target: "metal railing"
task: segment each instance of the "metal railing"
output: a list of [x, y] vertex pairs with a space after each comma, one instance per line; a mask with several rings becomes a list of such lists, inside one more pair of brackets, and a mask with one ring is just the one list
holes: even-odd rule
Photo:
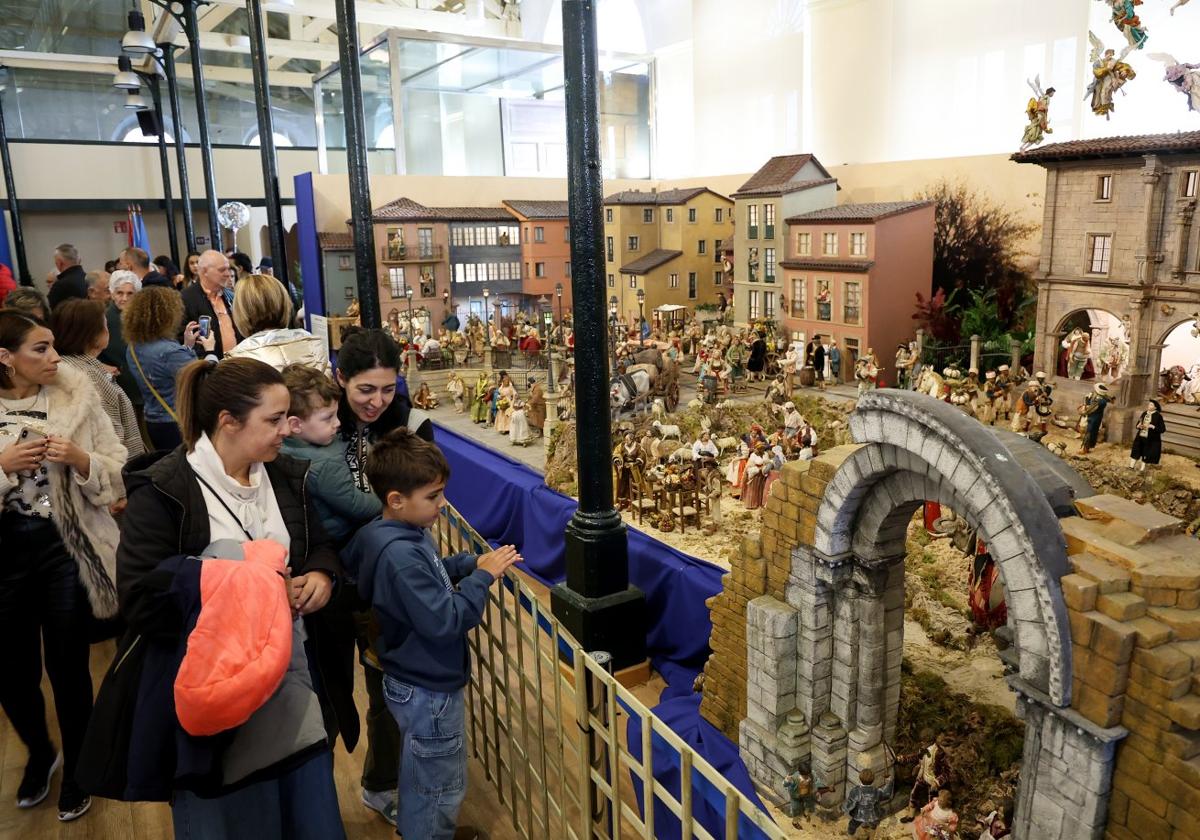
[[[680, 823], [677, 837], [712, 840], [754, 836], [780, 840], [786, 836], [763, 811], [699, 755], [611, 674], [605, 656], [585, 653], [519, 575], [509, 572], [500, 585], [491, 588], [483, 622], [468, 637], [473, 662], [466, 696], [467, 726], [471, 755], [479, 760], [520, 837], [550, 840], [656, 838], [656, 805]], [[433, 530], [441, 553], [484, 552], [492, 549], [449, 504]], [[680, 775], [678, 792], [654, 779], [655, 749], [665, 744]], [[623, 733], [630, 717], [638, 723], [640, 755], [633, 755]], [[720, 823], [715, 835], [699, 821], [698, 809], [709, 815], [708, 824]]]

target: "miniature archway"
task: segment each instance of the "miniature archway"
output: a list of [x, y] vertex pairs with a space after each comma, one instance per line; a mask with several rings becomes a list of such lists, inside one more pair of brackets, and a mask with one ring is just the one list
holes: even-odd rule
[[[1102, 837], [1113, 737], [1071, 710], [1072, 654], [1069, 618], [1058, 580], [1068, 572], [1065, 539], [1057, 517], [1071, 514], [1074, 496], [1090, 494], [1086, 484], [1039, 445], [982, 426], [945, 403], [910, 392], [885, 389], [863, 394], [849, 423], [857, 446], [827, 455], [787, 491], [787, 505], [814, 514], [807, 522], [801, 512], [782, 601], [767, 595], [749, 602], [746, 614], [749, 680], [746, 719], [741, 721], [740, 742], [756, 779], [772, 785], [774, 769], [806, 758], [823, 784], [840, 791], [861, 769], [886, 770], [887, 743], [895, 738], [903, 647], [905, 533], [915, 508], [926, 500], [948, 505], [975, 527], [996, 562], [1006, 593], [1011, 647], [1003, 653], [1027, 732], [1014, 835], [1018, 838]], [[1098, 768], [1095, 784], [1070, 788], [1064, 780], [1080, 760]]]
[[[1128, 360], [1129, 340], [1127, 321], [1106, 309], [1095, 307], [1075, 309], [1065, 315], [1047, 339], [1055, 342], [1046, 360], [1047, 372], [1062, 377], [1087, 380], [1101, 378], [1110, 381], [1119, 377]], [[1071, 354], [1077, 349], [1071, 342], [1078, 332], [1087, 336], [1087, 345], [1078, 349], [1086, 355], [1086, 361], [1076, 368], [1071, 365]]]
[[1157, 344], [1161, 347], [1158, 368], [1162, 370], [1177, 366], [1188, 372], [1195, 365], [1200, 364], [1200, 335], [1194, 335], [1193, 332], [1200, 332], [1200, 324], [1197, 320], [1197, 316], [1193, 314], [1179, 321], [1164, 331]]

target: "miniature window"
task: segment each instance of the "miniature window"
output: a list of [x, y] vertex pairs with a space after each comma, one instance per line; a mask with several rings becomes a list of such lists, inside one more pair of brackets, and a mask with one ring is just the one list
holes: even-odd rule
[[463, 245], [463, 238], [461, 229], [455, 226], [451, 231], [451, 244], [454, 246], [459, 246]]
[[861, 284], [856, 281], [847, 281], [844, 286], [844, 323], [858, 326], [861, 322]]
[[676, 273], [671, 273], [668, 278], [669, 282], [669, 288], [679, 288], [679, 275]]
[[489, 246], [495, 246], [498, 242], [498, 228], [495, 226], [489, 226], [487, 229], [486, 239]]
[[866, 233], [851, 233], [850, 238], [850, 252], [851, 256], [863, 257], [867, 255]]
[[1097, 180], [1096, 195], [1095, 197], [1096, 201], [1110, 201], [1112, 197], [1112, 175], [1100, 175]]
[[764, 248], [764, 282], [771, 283], [775, 282], [776, 268], [776, 249], [772, 248]]
[[611, 288], [615, 287], [615, 275], [611, 273], [607, 275], [608, 285]]
[[694, 224], [697, 220], [697, 212], [695, 208], [688, 208], [688, 221]]
[[838, 253], [838, 233], [825, 233], [823, 236], [823, 255], [830, 256], [836, 256]]
[[760, 315], [759, 290], [751, 290], [748, 292], [749, 308], [748, 317], [751, 319], [757, 319]]
[[705, 255], [707, 252], [707, 241], [701, 238], [698, 242], [698, 255]]
[[674, 216], [672, 208], [667, 208], [665, 212], [666, 214], [666, 222], [670, 223], [673, 222], [673, 216]]
[[546, 276], [546, 267], [544, 262], [536, 262], [535, 265], [535, 276], [540, 278]]
[[529, 227], [527, 224], [524, 228], [524, 235], [525, 241], [529, 242]]
[[569, 225], [564, 227], [564, 242], [570, 242], [571, 234], [571, 229]]
[[811, 233], [799, 233], [797, 236], [797, 254], [800, 256], [811, 256], [812, 250], [812, 238]]
[[476, 264], [465, 264], [465, 282], [476, 282], [477, 279]]
[[689, 299], [695, 299], [697, 296], [697, 274], [694, 272], [689, 272], [688, 279], [689, 286], [688, 287], [688, 295]]
[[714, 271], [713, 278], [714, 285], [719, 286], [723, 284], [723, 271]]
[[610, 208], [606, 208], [605, 213], [606, 222], [609, 223], [613, 222], [613, 210]]
[[544, 227], [540, 226], [536, 226], [534, 229], [534, 241], [540, 243], [545, 242], [545, 231]]
[[351, 270], [353, 266], [352, 258], [350, 254], [339, 254], [338, 265], [340, 270]]
[[528, 278], [530, 275], [530, 263], [525, 261], [523, 271], [523, 277]]
[[1188, 197], [1192, 198], [1197, 197], [1198, 191], [1198, 187], [1200, 187], [1200, 171], [1193, 170], [1183, 173], [1182, 192], [1183, 197]]
[[775, 223], [775, 204], [764, 204], [764, 227], [765, 225], [764, 236], [765, 239], [774, 239]]
[[791, 283], [791, 315], [795, 317], [805, 318], [806, 298], [806, 279], [802, 277], [793, 277]]
[[758, 226], [759, 206], [753, 204], [748, 206], [748, 213], [747, 236], [750, 239], [758, 239]]
[[630, 276], [630, 289], [637, 289], [637, 276]]
[[717, 223], [723, 223], [723, 208], [716, 208], [714, 212], [714, 221]]
[[714, 263], [721, 263], [721, 255], [720, 240], [713, 240], [713, 258]]
[[609, 262], [614, 260], [614, 238], [610, 236], [606, 238], [606, 257]]
[[389, 278], [390, 294], [393, 299], [405, 298], [405, 279], [403, 266], [389, 268]]
[[520, 262], [510, 263], [511, 272], [510, 279], [519, 279], [520, 266]]
[[640, 239], [638, 236], [628, 236], [628, 250], [632, 251], [636, 251], [639, 249]]
[[433, 255], [433, 232], [432, 228], [423, 227], [418, 229], [418, 250], [420, 259], [430, 259]]
[[653, 210], [648, 208], [643, 209], [643, 223], [653, 223]]
[[817, 280], [815, 300], [817, 308], [817, 319], [823, 321], [831, 321], [832, 296], [830, 285], [830, 281], [826, 278]]
[[770, 319], [774, 317], [775, 313], [775, 292], [771, 291], [764, 291], [764, 317]]
[[571, 264], [568, 260], [564, 264], [564, 277], [569, 278], [571, 277]]
[[852, 371], [859, 357], [860, 349], [858, 339], [848, 338], [843, 339], [843, 370], [847, 364]]
[[1112, 244], [1112, 235], [1089, 235], [1088, 249], [1089, 253], [1089, 264], [1088, 273], [1095, 274], [1108, 274], [1110, 267]]
[[463, 263], [454, 264], [453, 281], [456, 283], [461, 283], [465, 282], [465, 267]]

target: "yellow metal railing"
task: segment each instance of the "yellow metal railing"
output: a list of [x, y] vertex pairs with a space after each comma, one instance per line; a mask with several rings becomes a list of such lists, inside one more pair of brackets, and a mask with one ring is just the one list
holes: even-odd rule
[[[680, 823], [679, 837], [712, 840], [751, 836], [779, 840], [786, 836], [770, 818], [686, 743], [614, 677], [604, 659], [585, 652], [541, 602], [536, 591], [519, 575], [509, 572], [500, 586], [492, 587], [483, 623], [470, 634], [472, 668], [466, 697], [467, 725], [472, 755], [479, 760], [520, 837], [550, 840], [656, 838], [654, 802], [661, 803]], [[491, 546], [448, 504], [433, 531], [441, 553], [487, 552]], [[654, 778], [653, 746], [667, 744], [681, 775], [678, 795]], [[706, 814], [716, 813], [723, 826], [715, 835], [696, 819], [697, 794], [705, 803]], [[626, 717], [638, 722], [640, 756], [634, 756], [625, 740]], [[635, 779], [644, 798], [639, 804]]]

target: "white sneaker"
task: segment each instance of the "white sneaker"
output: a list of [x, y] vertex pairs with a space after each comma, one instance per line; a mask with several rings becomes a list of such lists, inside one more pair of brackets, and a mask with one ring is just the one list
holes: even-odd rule
[[398, 807], [396, 791], [369, 791], [364, 788], [361, 795], [362, 803], [368, 808], [378, 813], [390, 824], [394, 826], [397, 824], [397, 811]]

